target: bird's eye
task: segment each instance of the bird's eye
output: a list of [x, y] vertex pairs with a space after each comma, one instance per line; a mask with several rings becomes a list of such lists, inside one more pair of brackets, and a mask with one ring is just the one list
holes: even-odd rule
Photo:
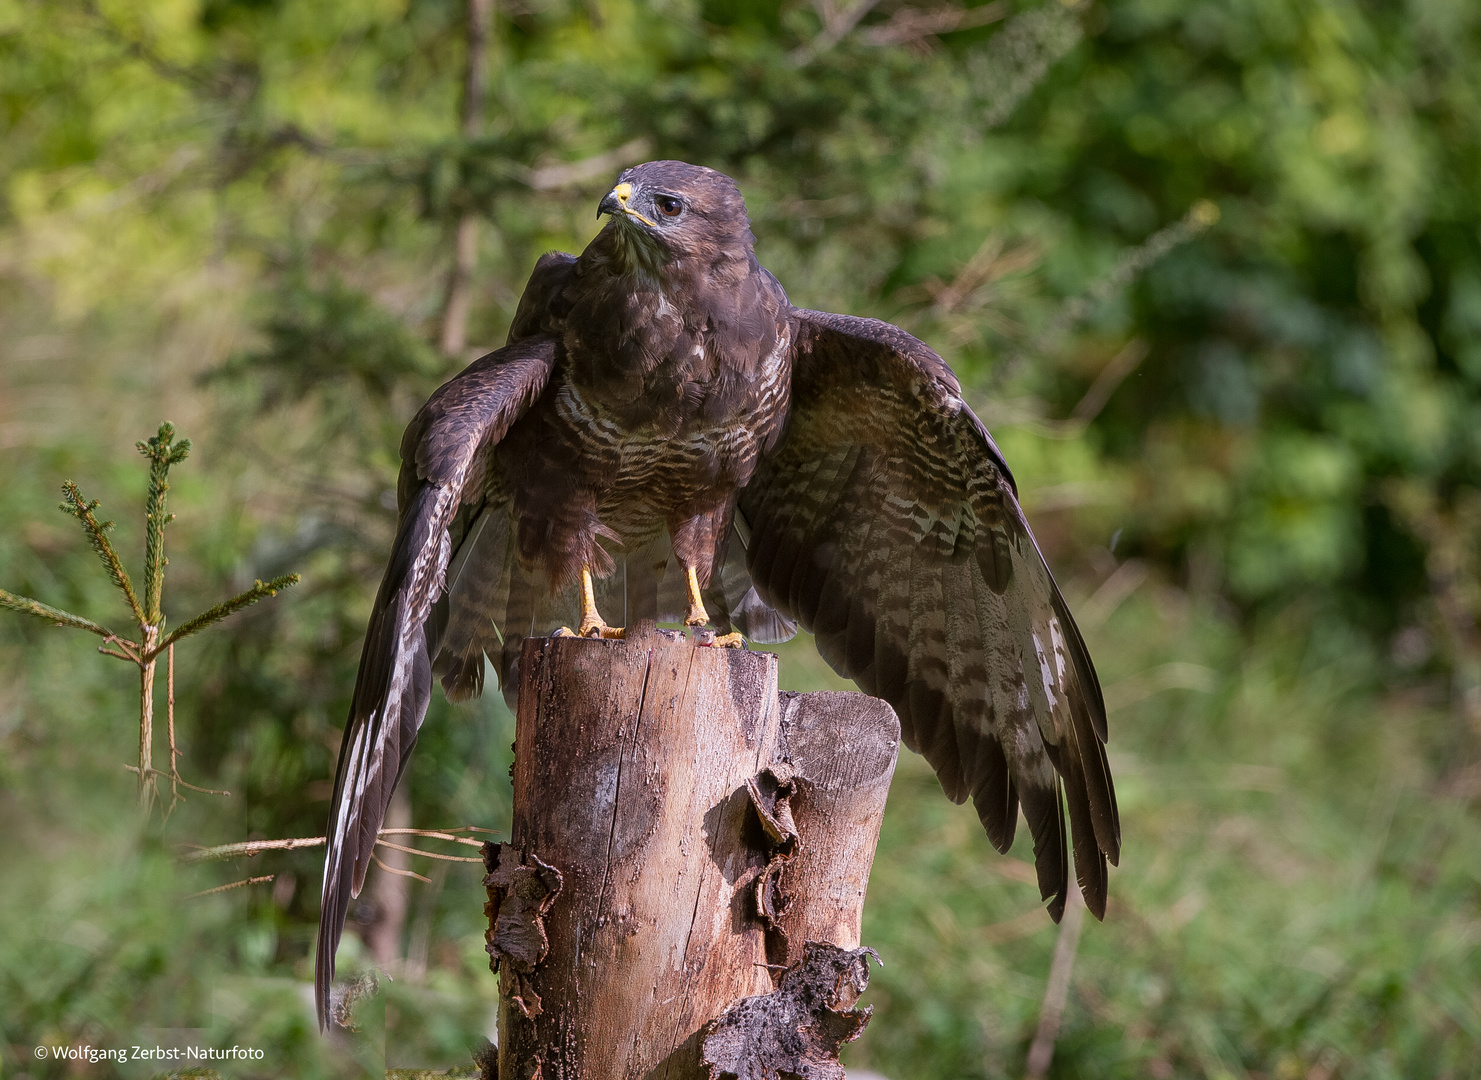
[[682, 201], [675, 197], [667, 195], [658, 195], [655, 199], [655, 204], [660, 213], [669, 218], [676, 218], [682, 213], [683, 207]]

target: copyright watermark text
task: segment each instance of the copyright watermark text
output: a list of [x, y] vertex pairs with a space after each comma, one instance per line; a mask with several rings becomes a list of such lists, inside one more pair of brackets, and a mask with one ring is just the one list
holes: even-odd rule
[[71, 1061], [92, 1063], [137, 1061], [190, 1063], [194, 1062], [259, 1061], [265, 1057], [261, 1049], [236, 1045], [227, 1048], [193, 1045], [168, 1047], [141, 1045], [100, 1047], [87, 1044], [59, 1045], [36, 1045], [33, 1052], [37, 1060]]

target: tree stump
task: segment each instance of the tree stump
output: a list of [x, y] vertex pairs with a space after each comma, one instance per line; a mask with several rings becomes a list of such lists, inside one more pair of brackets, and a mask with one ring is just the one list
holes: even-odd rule
[[898, 745], [899, 723], [887, 704], [860, 693], [778, 694], [776, 658], [769, 653], [698, 647], [678, 634], [632, 627], [628, 640], [528, 639], [521, 656], [511, 843], [485, 846], [491, 963], [500, 974], [498, 1074], [506, 1080], [601, 1078], [778, 1077], [781, 1070], [819, 1080], [842, 1076], [836, 1049], [860, 1031], [869, 1011], [851, 1008], [867, 980], [867, 949], [859, 949], [862, 905]]

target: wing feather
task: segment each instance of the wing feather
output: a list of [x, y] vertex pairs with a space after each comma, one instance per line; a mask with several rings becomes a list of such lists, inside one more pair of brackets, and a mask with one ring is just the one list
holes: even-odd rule
[[741, 496], [740, 509], [753, 530], [747, 565], [761, 599], [816, 633], [820, 652], [834, 668], [892, 704], [900, 717], [903, 741], [926, 756], [954, 800], [972, 799], [992, 843], [1001, 851], [1011, 847], [1020, 805], [1032, 836], [1041, 890], [1057, 920], [1068, 895], [1072, 827], [1075, 874], [1093, 913], [1104, 913], [1107, 864], [1119, 855], [1119, 823], [1105, 751], [1105, 708], [1087, 650], [1018, 506], [1012, 477], [991, 437], [961, 400], [959, 385], [945, 363], [920, 342], [885, 322], [795, 310], [792, 397], [787, 431]]
[[[946, 611], [946, 641], [954, 725], [962, 772], [970, 787], [969, 793], [990, 840], [1001, 853], [1010, 849], [1016, 829], [1018, 803], [991, 711], [982, 631], [975, 602], [948, 605]], [[955, 559], [944, 568], [944, 587], [949, 595], [972, 596], [974, 584], [970, 567]]]
[[838, 538], [825, 548], [818, 549], [827, 553], [826, 564], [814, 577], [817, 586], [807, 589], [808, 615], [814, 632], [819, 638], [836, 636], [847, 627], [850, 595], [855, 591], [852, 579], [859, 560], [868, 549], [869, 519], [853, 524], [838, 514], [838, 507], [851, 504], [863, 496], [869, 465], [860, 446], [848, 446], [840, 453], [836, 479], [832, 488], [820, 503], [833, 518], [824, 524], [823, 532]]
[[[826, 543], [811, 548], [800, 542], [805, 534], [805, 520], [815, 515], [824, 514], [837, 503], [842, 492], [858, 482], [861, 463], [857, 449], [845, 446], [821, 459], [818, 469], [800, 496], [813, 502], [793, 519], [789, 539], [798, 556], [793, 560], [787, 592], [791, 609], [805, 615], [815, 626], [817, 607], [830, 565], [837, 549], [837, 543]], [[775, 576], [780, 580], [782, 574], [779, 570]]]
[[327, 1026], [334, 958], [350, 899], [360, 893], [387, 806], [407, 764], [430, 698], [432, 657], [440, 651], [441, 619], [431, 617], [443, 593], [452, 550], [450, 531], [465, 499], [474, 503], [482, 497], [485, 454], [542, 392], [556, 357], [557, 341], [543, 336], [519, 341], [480, 359], [438, 390], [412, 421], [403, 440], [398, 532], [368, 627], [337, 769], [329, 823], [315, 973], [316, 1003], [321, 1028]]
[[[863, 517], [850, 521], [834, 510], [835, 521], [823, 527], [840, 537], [820, 590], [814, 629], [818, 648], [826, 661], [836, 669], [848, 668], [862, 673], [861, 658], [873, 655], [872, 621], [861, 617], [866, 594], [858, 572], [868, 554], [873, 518]], [[851, 505], [862, 488], [862, 473], [868, 467], [856, 447], [850, 487], [840, 491], [838, 506]], [[863, 640], [863, 628], [866, 624], [870, 627], [868, 641]]]
[[962, 774], [964, 763], [958, 750], [949, 691], [949, 659], [946, 642], [946, 607], [942, 584], [943, 563], [925, 540], [917, 543], [911, 557], [907, 615], [907, 690], [915, 737], [921, 753], [935, 766], [944, 791], [954, 802], [960, 802], [969, 794]]

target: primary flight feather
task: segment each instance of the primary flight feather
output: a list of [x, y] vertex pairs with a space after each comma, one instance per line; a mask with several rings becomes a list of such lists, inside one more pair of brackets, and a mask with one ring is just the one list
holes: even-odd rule
[[481, 693], [486, 656], [512, 697], [521, 642], [573, 623], [582, 635], [619, 636], [598, 611], [717, 627], [721, 642], [783, 640], [805, 626], [830, 666], [895, 707], [906, 745], [927, 757], [953, 801], [971, 798], [994, 847], [1009, 850], [1020, 806], [1031, 830], [1040, 889], [1057, 921], [1068, 895], [1071, 859], [1089, 910], [1104, 914], [1108, 863], [1119, 857], [1119, 819], [1107, 761], [1105, 707], [1088, 651], [1020, 510], [1011, 473], [946, 363], [918, 339], [883, 321], [796, 309], [756, 258], [743, 200], [732, 179], [710, 169], [663, 160], [627, 169], [597, 210], [611, 220], [579, 257], [550, 253], [537, 262], [505, 344], [438, 389], [403, 437], [397, 536], [369, 625], [338, 765], [329, 826], [316, 971], [320, 1025], [328, 1024], [328, 992], [348, 901], [360, 891], [386, 809], [415, 742], [436, 674], [453, 701]]

